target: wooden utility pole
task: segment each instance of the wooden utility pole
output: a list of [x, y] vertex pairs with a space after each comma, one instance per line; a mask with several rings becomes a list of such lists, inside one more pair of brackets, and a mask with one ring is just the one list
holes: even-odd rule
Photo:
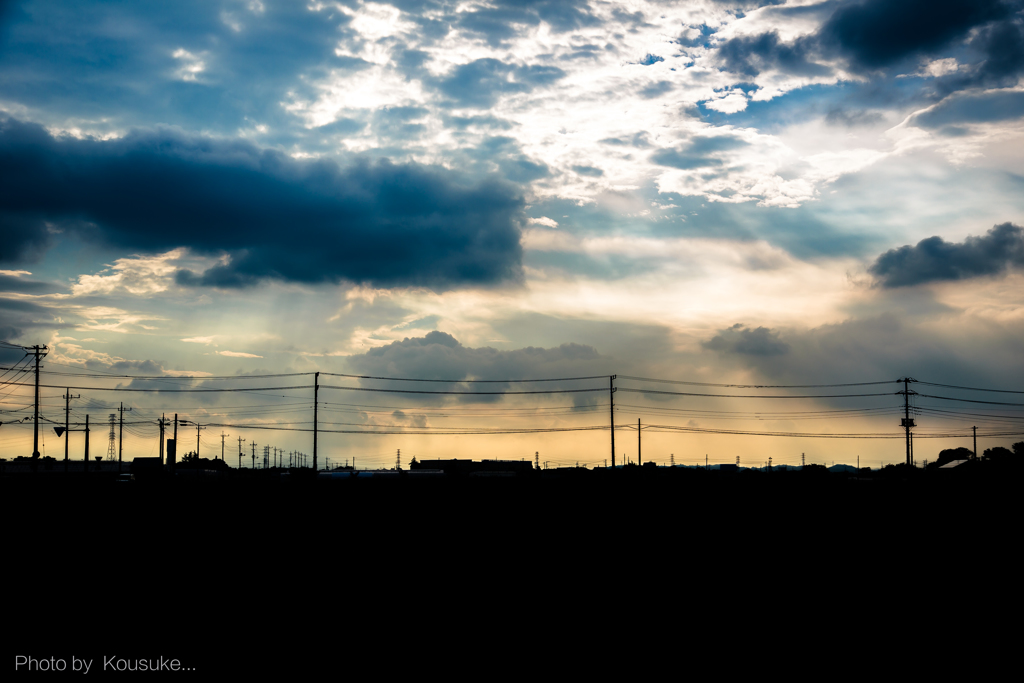
[[909, 417], [909, 397], [912, 393], [917, 394], [909, 390], [909, 382], [917, 382], [912, 378], [906, 377], [901, 380], [904, 384], [904, 390], [896, 394], [904, 394], [904, 403], [905, 415], [900, 424], [905, 428], [906, 446], [906, 465], [913, 465], [912, 455], [911, 434], [910, 429], [915, 426], [914, 420]]
[[46, 355], [47, 347], [36, 345], [32, 347], [31, 353], [35, 355], [35, 391], [34, 414], [34, 442], [32, 458], [37, 460], [40, 456], [39, 449], [39, 379], [40, 361], [41, 357]]
[[165, 428], [169, 423], [164, 414], [158, 420], [160, 434], [159, 449], [159, 456], [161, 467], [165, 461]]
[[313, 468], [315, 472], [317, 467], [318, 443], [318, 400], [319, 378], [319, 371], [315, 373], [314, 394], [314, 419], [313, 442]]
[[614, 417], [614, 394], [616, 390], [614, 386], [614, 380], [616, 379], [616, 375], [610, 375], [610, 414], [611, 436], [611, 458], [612, 468], [615, 469], [615, 445], [614, 432], [615, 428]]
[[200, 446], [200, 431], [202, 428], [198, 422], [196, 422], [197, 434], [197, 441], [196, 458], [197, 462], [199, 458]]
[[122, 472], [122, 452], [123, 430], [123, 412], [126, 410], [131, 411], [132, 407], [125, 408], [122, 401], [119, 408], [119, 425], [118, 448], [118, 472]]
[[66, 393], [63, 397], [66, 402], [65, 415], [66, 413], [65, 426], [65, 432], [64, 436], [65, 440], [65, 455], [64, 459], [65, 465], [65, 473], [69, 472], [69, 438], [70, 426], [69, 422], [70, 400], [80, 398], [81, 395], [75, 396], [70, 395], [70, 390], [66, 388]]
[[85, 439], [84, 462], [84, 472], [88, 473], [89, 449], [89, 436], [90, 432], [89, 425], [89, 416], [90, 415], [86, 414], [85, 419]]

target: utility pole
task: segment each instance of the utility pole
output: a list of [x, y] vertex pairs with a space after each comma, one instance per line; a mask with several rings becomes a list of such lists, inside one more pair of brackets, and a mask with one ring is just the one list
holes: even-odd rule
[[173, 475], [177, 452], [177, 440], [176, 436], [177, 426], [177, 414], [175, 414], [173, 425], [172, 438], [166, 440], [166, 459], [164, 464]]
[[118, 448], [118, 472], [122, 472], [122, 453], [123, 431], [123, 414], [125, 410], [131, 411], [132, 407], [125, 408], [122, 401], [119, 408], [119, 414], [120, 418], [119, 425]]
[[256, 447], [256, 443], [252, 441], [251, 447], [252, 445], [252, 467], [255, 471], [255, 463]]
[[610, 414], [611, 436], [611, 456], [612, 468], [615, 469], [615, 445], [614, 432], [615, 428], [614, 417], [614, 394], [616, 390], [614, 383], [617, 375], [610, 375]]
[[172, 473], [173, 473], [176, 460], [178, 439], [177, 438], [178, 414], [176, 413], [174, 417], [173, 433], [174, 439], [174, 454], [168, 452], [168, 458]]
[[159, 456], [161, 467], [164, 463], [165, 449], [165, 428], [169, 422], [166, 418], [165, 413], [158, 420], [160, 434], [159, 443]]
[[241, 464], [242, 450], [241, 452], [242, 444], [248, 440], [238, 437], [238, 465], [239, 471], [241, 468]]
[[642, 465], [641, 435], [641, 422], [638, 418], [638, 430], [637, 428], [638, 436], [638, 463], [637, 461], [638, 466]]
[[976, 433], [977, 427], [972, 425], [974, 447], [973, 448], [973, 456], [976, 460], [977, 456], [977, 452]]
[[313, 452], [313, 469], [316, 470], [317, 466], [318, 442], [317, 444], [318, 430], [318, 393], [319, 385], [318, 381], [320, 372], [318, 370], [315, 374], [314, 393], [314, 409]]
[[86, 414], [85, 418], [85, 440], [84, 463], [84, 472], [87, 473], [88, 472], [89, 450], [89, 435], [90, 431], [89, 426], [89, 416], [90, 415]]
[[899, 381], [904, 382], [904, 390], [896, 393], [904, 396], [905, 417], [901, 420], [901, 426], [905, 428], [906, 442], [906, 465], [912, 465], [911, 436], [911, 428], [915, 426], [914, 420], [909, 417], [909, 395], [917, 393], [909, 390], [909, 383], [918, 381], [909, 377], [905, 377]]
[[36, 345], [32, 347], [31, 353], [35, 355], [35, 393], [34, 416], [34, 442], [32, 458], [37, 460], [40, 456], [39, 447], [39, 382], [40, 358], [46, 355], [47, 347]]
[[200, 426], [198, 422], [196, 422], [197, 434], [197, 441], [196, 458], [197, 462], [199, 458], [200, 444], [200, 431], [203, 427]]
[[536, 452], [535, 453], [535, 468], [539, 470], [540, 469], [539, 456], [539, 451], [538, 451]]
[[65, 424], [65, 456], [64, 460], [65, 464], [65, 473], [68, 473], [69, 469], [69, 435], [70, 429], [69, 422], [70, 400], [80, 398], [80, 395], [76, 396], [70, 395], [70, 391], [68, 388], [64, 396], [66, 403], [66, 407], [65, 411], [66, 415]]
[[396, 462], [396, 470], [400, 470], [401, 468], [400, 464], [401, 460], [400, 455], [400, 449], [397, 449]]

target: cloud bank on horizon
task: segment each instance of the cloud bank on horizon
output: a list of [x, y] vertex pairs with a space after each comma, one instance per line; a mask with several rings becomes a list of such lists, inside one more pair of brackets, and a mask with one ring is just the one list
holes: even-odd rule
[[[609, 365], [645, 374], [761, 377], [806, 382], [832, 372], [826, 358], [837, 352], [862, 364], [834, 363], [846, 372], [945, 373], [957, 381], [1024, 381], [1024, 369], [1009, 350], [1024, 331], [1024, 209], [1024, 3], [1020, 0], [901, 0], [610, 2], [528, 0], [291, 2], [231, 0], [153, 4], [25, 1], [0, 4], [0, 331], [5, 339], [55, 343], [64, 362], [99, 369], [144, 364], [168, 372], [289, 367], [379, 368], [386, 358], [426, 373], [432, 358], [464, 369], [501, 367], [501, 354], [537, 349], [546, 369]], [[917, 346], [921, 354], [892, 354], [895, 345]]]

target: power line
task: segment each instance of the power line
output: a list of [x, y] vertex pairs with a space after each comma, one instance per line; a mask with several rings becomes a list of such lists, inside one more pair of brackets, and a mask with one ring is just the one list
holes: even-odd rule
[[[755, 431], [663, 425], [648, 425], [643, 429], [655, 431], [674, 431], [737, 435], [766, 436], [804, 438], [861, 439], [903, 439], [905, 435], [888, 433], [825, 433]], [[915, 433], [915, 438], [966, 438], [970, 433]], [[989, 437], [1004, 436], [1016, 436], [1024, 433], [1024, 429], [1019, 431], [992, 432], [984, 434]]]
[[373, 392], [442, 395], [513, 395], [536, 394], [559, 394], [570, 393], [603, 392], [608, 389], [600, 388], [568, 389], [524, 391], [501, 391], [485, 392], [463, 391], [439, 391], [417, 390], [389, 389], [357, 387], [349, 387], [329, 385], [320, 385], [320, 389], [328, 389]]
[[[283, 387], [259, 387], [237, 388], [202, 388], [180, 389], [152, 388], [117, 387], [68, 387], [56, 385], [41, 385], [40, 388], [73, 389], [91, 391], [115, 391], [161, 393], [199, 393], [232, 392], [273, 391], [304, 389], [313, 389], [312, 385], [306, 385]], [[29, 383], [12, 383], [18, 386], [34, 386]]]
[[954, 385], [950, 385], [935, 383], [924, 381], [919, 381], [918, 384], [933, 386], [966, 390], [977, 391], [1001, 393], [1024, 394], [1024, 391], [992, 389], [972, 387], [966, 387]]
[[337, 373], [321, 372], [322, 375], [344, 377], [358, 379], [365, 379], [397, 381], [449, 383], [455, 384], [462, 383], [508, 383], [541, 382], [578, 381], [598, 379], [606, 379], [608, 375], [577, 377], [532, 379], [505, 379], [495, 380], [473, 379], [431, 379], [367, 376]]
[[688, 396], [720, 398], [752, 398], [777, 399], [822, 398], [857, 398], [866, 397], [889, 396], [894, 395], [889, 392], [881, 393], [859, 394], [829, 395], [750, 395], [716, 394], [699, 393], [677, 392], [643, 389], [616, 387], [617, 391], [636, 393], [663, 395]]
[[[133, 379], [160, 380], [221, 380], [254, 379], [313, 375], [313, 372], [285, 373], [254, 375], [230, 375], [226, 376], [200, 375], [136, 375], [112, 373], [93, 370], [88, 372], [78, 373], [72, 373], [52, 371], [43, 371], [48, 374], [64, 376]], [[78, 367], [50, 359], [47, 364], [54, 364], [72, 368]]]
[[639, 381], [665, 383], [699, 386], [734, 388], [815, 388], [876, 385], [897, 383], [899, 380], [890, 380], [854, 383], [823, 384], [801, 385], [768, 385], [734, 384], [709, 383], [678, 380], [674, 380], [617, 375], [618, 379], [623, 379]]
[[1024, 406], [1024, 403], [1000, 402], [958, 398], [920, 394], [916, 394], [921, 397], [922, 397], [953, 401], [993, 405], [1016, 406]]

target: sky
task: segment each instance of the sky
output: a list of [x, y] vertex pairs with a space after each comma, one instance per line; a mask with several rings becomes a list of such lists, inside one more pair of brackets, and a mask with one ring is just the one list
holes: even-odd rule
[[[908, 0], [617, 2], [502, 0], [455, 2], [182, 1], [177, 3], [0, 1], [0, 339], [24, 346], [47, 345], [43, 384], [84, 387], [71, 416], [102, 421], [120, 404], [133, 407], [125, 447], [132, 457], [156, 455], [156, 416], [175, 413], [211, 426], [202, 437], [201, 456], [237, 441], [311, 454], [310, 427], [313, 377], [244, 377], [313, 372], [440, 380], [431, 384], [321, 376], [320, 402], [320, 458], [394, 467], [395, 457], [529, 458], [557, 465], [602, 465], [610, 459], [608, 374], [646, 380], [616, 379], [616, 414], [616, 458], [637, 459], [636, 423], [665, 426], [642, 431], [643, 461], [775, 463], [886, 463], [904, 460], [898, 377], [961, 387], [1024, 391], [1024, 87], [1024, 3], [1019, 0]], [[970, 425], [979, 427], [979, 449], [1021, 440], [1023, 396], [921, 386], [915, 398], [918, 461], [969, 443]], [[3, 388], [0, 457], [31, 453], [29, 390], [15, 383]], [[117, 392], [121, 388], [280, 387], [309, 389], [207, 393]], [[556, 394], [421, 394], [356, 391], [351, 388], [457, 391], [583, 390]], [[650, 379], [713, 384], [782, 385], [786, 399], [721, 397], [765, 394], [767, 390], [657, 383]], [[0, 351], [6, 382], [29, 380], [20, 350]], [[895, 438], [823, 438], [712, 433], [704, 430], [817, 434], [880, 434]], [[62, 389], [43, 389], [44, 417], [63, 423]], [[451, 431], [582, 428], [590, 431], [457, 435]], [[48, 432], [45, 454], [63, 457], [63, 442]], [[598, 379], [546, 383], [492, 382], [569, 377]], [[889, 384], [831, 388], [788, 387], [877, 382]]]

